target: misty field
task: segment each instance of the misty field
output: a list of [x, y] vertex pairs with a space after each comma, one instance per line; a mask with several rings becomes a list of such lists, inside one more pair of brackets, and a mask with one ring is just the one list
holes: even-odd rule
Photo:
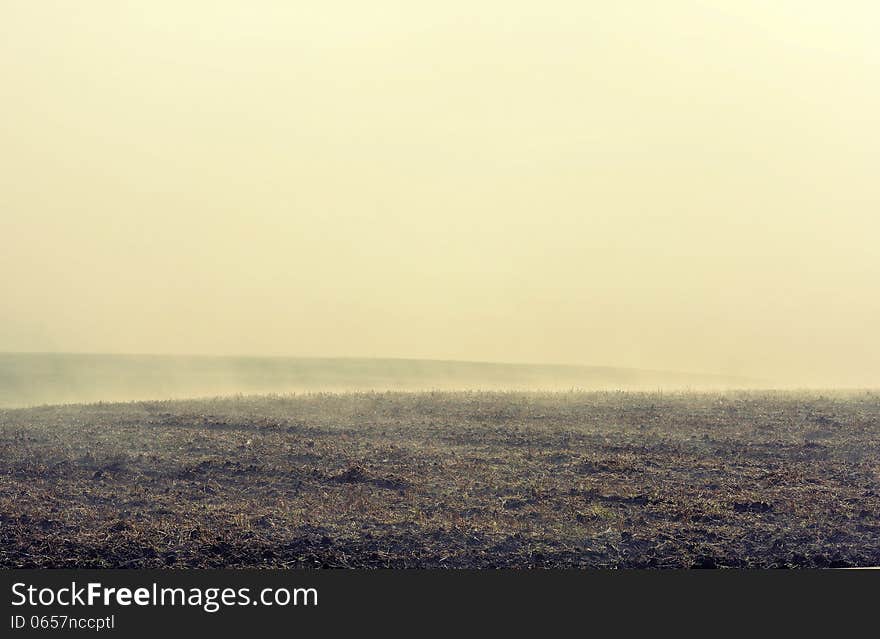
[[602, 567], [811, 567], [880, 565], [880, 393], [565, 393], [437, 392], [246, 396], [209, 400], [76, 405], [0, 410], [0, 567]]

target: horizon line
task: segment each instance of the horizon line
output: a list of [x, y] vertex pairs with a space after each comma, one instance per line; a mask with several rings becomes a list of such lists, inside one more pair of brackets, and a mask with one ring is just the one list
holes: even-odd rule
[[455, 364], [492, 365], [518, 367], [536, 367], [582, 369], [600, 369], [661, 374], [685, 375], [705, 377], [712, 377], [751, 382], [769, 382], [773, 380], [745, 375], [716, 372], [700, 372], [671, 369], [648, 368], [602, 364], [579, 364], [565, 363], [454, 359], [422, 357], [380, 356], [315, 356], [280, 354], [271, 355], [263, 354], [224, 354], [202, 353], [157, 352], [57, 351], [20, 351], [0, 350], [0, 355], [46, 355], [75, 356], [185, 358], [224, 359], [279, 359], [302, 360], [347, 360], [376, 361], [431, 362]]

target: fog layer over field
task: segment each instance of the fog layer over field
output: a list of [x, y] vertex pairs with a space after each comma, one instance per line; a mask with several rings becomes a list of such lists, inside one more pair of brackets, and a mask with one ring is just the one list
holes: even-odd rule
[[[450, 0], [438, 2], [331, 0], [317, 3], [229, 0], [202, 2], [96, 0], [64, 3], [4, 0], [0, 13], [0, 352], [167, 353], [530, 362], [715, 373], [769, 379], [791, 386], [880, 386], [880, 179], [879, 3], [855, 0], [634, 0], [621, 3], [577, 0]], [[104, 362], [73, 388], [77, 399], [115, 388], [178, 390], [164, 363], [135, 376], [107, 374]], [[235, 383], [186, 386], [197, 392], [266, 390], [262, 371], [218, 377]], [[182, 377], [202, 380], [201, 364], [182, 364]], [[311, 377], [281, 372], [279, 389]], [[40, 399], [40, 384], [25, 383], [15, 392]], [[8, 386], [28, 377], [26, 368], [4, 373]], [[400, 363], [378, 374], [406, 382]]]
[[621, 389], [642, 390], [698, 388], [709, 389], [754, 387], [756, 381], [742, 378], [604, 367], [545, 366], [469, 362], [410, 360], [167, 356], [48, 354], [0, 354], [0, 407], [17, 407], [29, 405], [175, 398], [235, 394], [346, 391], [429, 390], [488, 390], [492, 389], [519, 390]]

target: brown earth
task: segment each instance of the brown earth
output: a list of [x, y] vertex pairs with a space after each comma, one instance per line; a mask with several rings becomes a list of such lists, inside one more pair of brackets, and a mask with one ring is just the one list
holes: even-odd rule
[[445, 392], [243, 397], [208, 400], [55, 406], [0, 411], [0, 567], [804, 567], [880, 565], [880, 392], [685, 394], [615, 393], [449, 393]]

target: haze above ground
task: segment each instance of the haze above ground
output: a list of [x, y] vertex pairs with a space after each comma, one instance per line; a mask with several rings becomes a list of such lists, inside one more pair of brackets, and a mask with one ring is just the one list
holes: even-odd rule
[[798, 388], [772, 381], [721, 375], [594, 366], [578, 366], [402, 359], [344, 358], [233, 357], [170, 355], [129, 355], [46, 353], [0, 353], [0, 409], [49, 404], [86, 403], [107, 401], [159, 400], [230, 395], [278, 394], [328, 392], [447, 391], [517, 391], [556, 392], [561, 391], [712, 392]]
[[311, 4], [264, 1], [39, 3], [11, 0], [0, 6], [0, 119], [16, 126], [0, 127], [0, 351], [235, 354], [600, 364], [642, 370], [696, 371], [770, 380], [783, 386], [876, 387], [880, 384], [880, 215], [880, 82], [879, 5], [867, 1], [649, 0], [626, 2], [459, 0], [437, 3], [331, 1]]
[[646, 390], [717, 389], [755, 387], [756, 381], [737, 377], [617, 368], [394, 359], [342, 358], [227, 357], [202, 356], [0, 353], [0, 407], [20, 407], [36, 405], [109, 401], [152, 400], [244, 394], [330, 392], [469, 390], [539, 391], [582, 390]]

